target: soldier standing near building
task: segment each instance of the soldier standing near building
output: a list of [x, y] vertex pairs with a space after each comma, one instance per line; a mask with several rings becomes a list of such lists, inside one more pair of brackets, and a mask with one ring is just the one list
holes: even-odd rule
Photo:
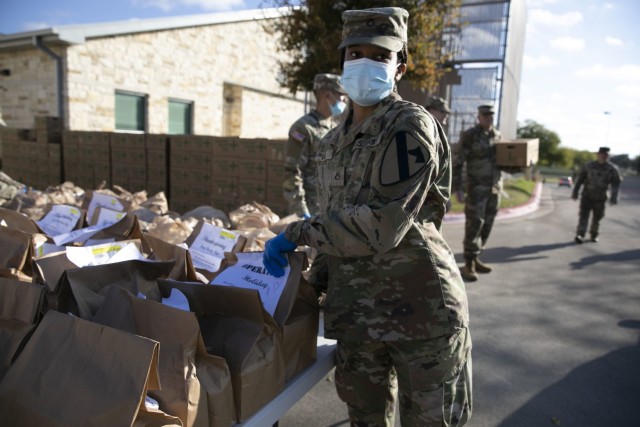
[[344, 11], [342, 40], [343, 68], [342, 82], [352, 102], [344, 122], [326, 136], [318, 161], [319, 215], [290, 224], [284, 232], [266, 243], [264, 261], [269, 273], [281, 277], [287, 264], [286, 253], [301, 245], [308, 245], [327, 255], [329, 268], [329, 284], [324, 312], [325, 337], [337, 339], [335, 382], [338, 395], [347, 403], [351, 426], [393, 426], [397, 385], [402, 426], [462, 426], [471, 417], [471, 344], [466, 291], [453, 255], [440, 233], [450, 188], [441, 184], [450, 178], [450, 150], [442, 127], [420, 106], [403, 100], [396, 94], [396, 84], [407, 70], [407, 11], [399, 7]]
[[[460, 202], [465, 202], [465, 233], [463, 243], [465, 265], [461, 271], [463, 278], [467, 281], [475, 281], [479, 279], [476, 273], [488, 273], [492, 271], [491, 267], [481, 262], [478, 258], [489, 237], [500, 203], [500, 196], [503, 187], [501, 171], [496, 164], [496, 153], [494, 142], [501, 140], [501, 133], [492, 125], [495, 111], [493, 105], [480, 105], [478, 109], [478, 125], [463, 132], [458, 147], [453, 164], [453, 177], [452, 188]], [[463, 178], [463, 170], [466, 162], [466, 174]], [[463, 181], [466, 194], [463, 189]]]
[[283, 185], [285, 199], [289, 202], [289, 214], [296, 214], [301, 217], [308, 217], [318, 212], [318, 207], [316, 189], [316, 168], [315, 155], [319, 152], [321, 139], [337, 124], [335, 118], [343, 113], [346, 106], [346, 94], [339, 82], [339, 76], [325, 73], [315, 75], [313, 87], [316, 102], [316, 107], [296, 121], [290, 128], [288, 141], [286, 146], [285, 177]]
[[444, 99], [440, 97], [431, 97], [427, 102], [425, 106], [426, 110], [436, 118], [436, 119], [443, 127], [447, 125], [447, 120], [449, 115], [451, 111], [447, 105]]
[[[298, 119], [290, 128], [288, 141], [286, 147], [286, 157], [284, 169], [285, 178], [283, 183], [284, 197], [289, 203], [289, 212], [303, 218], [307, 218], [318, 213], [318, 205], [316, 167], [315, 157], [320, 151], [320, 142], [327, 133], [338, 124], [336, 119], [344, 112], [346, 105], [346, 93], [339, 82], [340, 76], [326, 73], [315, 75], [313, 87], [316, 100], [316, 107], [307, 114]], [[317, 252], [311, 265], [308, 275], [309, 282], [314, 288], [322, 304], [327, 285], [327, 271], [326, 260], [323, 254]]]
[[599, 224], [605, 213], [605, 205], [607, 198], [607, 189], [611, 186], [610, 204], [615, 205], [617, 203], [619, 188], [622, 179], [618, 167], [608, 161], [610, 148], [606, 147], [600, 147], [597, 156], [597, 160], [589, 162], [583, 167], [576, 180], [572, 194], [572, 199], [577, 201], [580, 189], [584, 184], [584, 188], [581, 195], [579, 211], [579, 220], [576, 232], [575, 243], [583, 243], [587, 229], [590, 215], [593, 211], [591, 222], [590, 233], [591, 242], [597, 242], [599, 238]]

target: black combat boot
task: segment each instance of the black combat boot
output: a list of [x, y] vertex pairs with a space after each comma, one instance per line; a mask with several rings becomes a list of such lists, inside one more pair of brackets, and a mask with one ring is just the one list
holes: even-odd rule
[[461, 270], [461, 275], [464, 280], [470, 282], [479, 280], [476, 273], [475, 266], [475, 257], [467, 257], [465, 260], [465, 266]]
[[577, 234], [574, 239], [575, 243], [582, 244], [584, 240], [584, 236]]

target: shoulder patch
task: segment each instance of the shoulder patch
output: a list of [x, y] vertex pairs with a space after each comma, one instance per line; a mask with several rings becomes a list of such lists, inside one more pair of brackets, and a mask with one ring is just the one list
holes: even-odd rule
[[304, 135], [296, 130], [291, 130], [289, 134], [292, 138], [300, 142], [302, 142], [306, 139]]
[[427, 163], [429, 155], [427, 149], [417, 140], [412, 135], [402, 131], [395, 134], [393, 140], [386, 148], [382, 159], [380, 171], [380, 184], [384, 186], [393, 185], [411, 178], [419, 172]]

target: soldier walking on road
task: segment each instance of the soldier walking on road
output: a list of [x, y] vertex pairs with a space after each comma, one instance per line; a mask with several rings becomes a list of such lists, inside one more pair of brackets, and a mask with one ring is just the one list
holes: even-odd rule
[[[463, 242], [465, 265], [461, 271], [463, 278], [467, 281], [478, 281], [477, 273], [488, 273], [492, 271], [490, 266], [480, 261], [478, 257], [486, 244], [499, 208], [501, 191], [503, 187], [501, 171], [496, 164], [496, 153], [494, 142], [501, 140], [501, 133], [492, 125], [495, 111], [493, 105], [479, 105], [478, 110], [478, 124], [462, 133], [453, 165], [453, 176], [452, 187], [458, 200], [465, 203], [465, 234]], [[463, 170], [466, 162], [466, 176], [463, 178]], [[466, 196], [461, 185], [465, 181]]]
[[442, 127], [420, 106], [403, 100], [396, 94], [396, 85], [407, 69], [407, 11], [400, 8], [384, 8], [345, 11], [341, 46], [343, 61], [342, 83], [352, 102], [344, 122], [327, 135], [318, 158], [319, 214], [289, 225], [285, 232], [266, 242], [264, 262], [271, 275], [282, 276], [287, 263], [286, 254], [300, 245], [308, 245], [327, 255], [329, 268], [329, 283], [324, 314], [325, 336], [337, 340], [335, 382], [338, 395], [347, 404], [351, 426], [393, 426], [395, 401], [399, 390], [400, 419], [403, 426], [439, 427], [464, 425], [471, 416], [471, 342], [466, 291], [453, 255], [441, 234], [441, 227], [450, 190], [450, 150]]
[[589, 162], [584, 166], [576, 179], [572, 194], [572, 199], [577, 201], [581, 186], [585, 186], [581, 195], [579, 211], [579, 220], [576, 232], [575, 243], [583, 243], [587, 229], [590, 215], [593, 211], [590, 232], [591, 241], [597, 242], [599, 238], [599, 224], [605, 213], [605, 205], [607, 198], [607, 189], [611, 186], [610, 204], [614, 205], [617, 204], [619, 188], [622, 179], [618, 167], [608, 161], [610, 148], [606, 147], [600, 147], [597, 156], [597, 160]]

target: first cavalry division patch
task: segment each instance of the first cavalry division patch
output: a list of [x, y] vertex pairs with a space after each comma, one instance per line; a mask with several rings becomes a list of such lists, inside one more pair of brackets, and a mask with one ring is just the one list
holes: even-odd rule
[[388, 145], [383, 155], [382, 163], [380, 171], [380, 184], [387, 186], [396, 184], [407, 180], [415, 175], [427, 164], [428, 152], [424, 146], [416, 139], [412, 135], [405, 132], [398, 132], [394, 137], [393, 141]]

